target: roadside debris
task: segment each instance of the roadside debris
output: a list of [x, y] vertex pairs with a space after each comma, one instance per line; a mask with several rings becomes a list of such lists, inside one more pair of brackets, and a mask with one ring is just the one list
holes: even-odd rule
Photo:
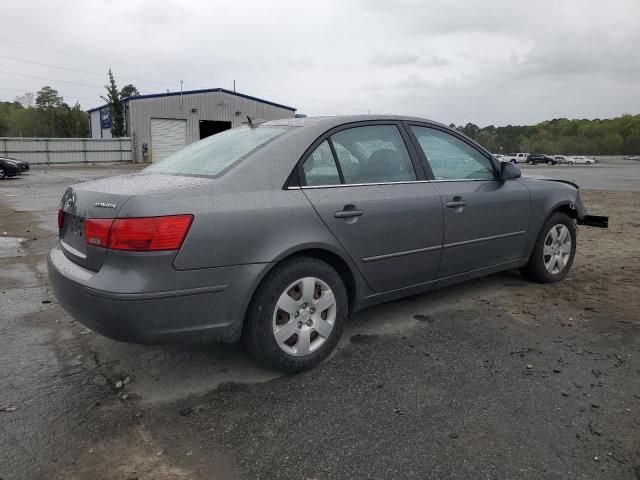
[[8, 405], [0, 406], [0, 412], [4, 412], [9, 413], [14, 411], [18, 408], [16, 406], [9, 404]]

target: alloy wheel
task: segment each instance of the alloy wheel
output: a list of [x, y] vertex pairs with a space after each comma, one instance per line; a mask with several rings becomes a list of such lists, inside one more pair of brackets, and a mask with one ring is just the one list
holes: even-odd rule
[[543, 247], [543, 260], [546, 270], [551, 274], [556, 275], [563, 271], [569, 261], [571, 253], [572, 245], [571, 235], [567, 226], [563, 224], [557, 224], [551, 228], [546, 237]]
[[332, 333], [335, 324], [337, 303], [333, 292], [327, 283], [315, 277], [304, 277], [290, 284], [279, 297], [273, 314], [272, 327], [273, 334], [277, 344], [286, 353], [295, 356], [304, 356], [312, 353], [322, 346]]

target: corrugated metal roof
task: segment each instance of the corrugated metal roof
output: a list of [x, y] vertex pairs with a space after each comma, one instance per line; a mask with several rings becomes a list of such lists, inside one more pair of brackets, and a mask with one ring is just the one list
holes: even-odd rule
[[[286, 109], [295, 112], [296, 108], [280, 104], [241, 93], [232, 91], [222, 88], [213, 88], [209, 89], [192, 90], [180, 92], [171, 92], [141, 95], [126, 97], [123, 101], [129, 101], [152, 98], [172, 96], [186, 95], [208, 93], [220, 92], [240, 97], [269, 105]], [[88, 112], [96, 111], [106, 107], [108, 105], [104, 105], [88, 110]]]

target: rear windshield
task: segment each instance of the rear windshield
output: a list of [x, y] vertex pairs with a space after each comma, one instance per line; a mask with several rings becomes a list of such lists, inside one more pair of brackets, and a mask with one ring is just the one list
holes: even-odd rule
[[144, 169], [144, 173], [160, 173], [215, 176], [219, 174], [243, 157], [285, 132], [288, 127], [268, 126], [251, 128], [246, 125], [219, 133], [192, 144], [172, 154], [165, 159]]

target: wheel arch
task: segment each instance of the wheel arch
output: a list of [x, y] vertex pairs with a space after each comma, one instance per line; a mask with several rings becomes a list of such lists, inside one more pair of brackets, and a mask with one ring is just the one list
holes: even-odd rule
[[545, 221], [552, 215], [557, 212], [565, 213], [566, 214], [573, 219], [576, 220], [578, 219], [578, 210], [574, 207], [572, 202], [568, 201], [563, 201], [552, 209], [546, 218]]
[[535, 235], [530, 236], [530, 242], [525, 249], [526, 257], [524, 258], [530, 258], [539, 235], [541, 235], [543, 227], [552, 215], [558, 212], [566, 214], [575, 221], [577, 221], [579, 214], [573, 201], [568, 199], [564, 199], [545, 209], [547, 213], [546, 215], [538, 217], [536, 221], [537, 227], [535, 230]]
[[273, 269], [280, 265], [284, 262], [296, 257], [306, 257], [315, 258], [325, 262], [334, 268], [342, 279], [347, 290], [348, 301], [349, 305], [349, 314], [353, 313], [356, 309], [360, 298], [361, 298], [364, 285], [359, 273], [353, 263], [333, 246], [311, 243], [313, 244], [302, 245], [297, 248], [286, 251], [280, 254], [274, 261], [267, 264], [251, 287], [244, 306], [243, 307], [243, 325], [244, 325], [249, 306], [258, 288]]

